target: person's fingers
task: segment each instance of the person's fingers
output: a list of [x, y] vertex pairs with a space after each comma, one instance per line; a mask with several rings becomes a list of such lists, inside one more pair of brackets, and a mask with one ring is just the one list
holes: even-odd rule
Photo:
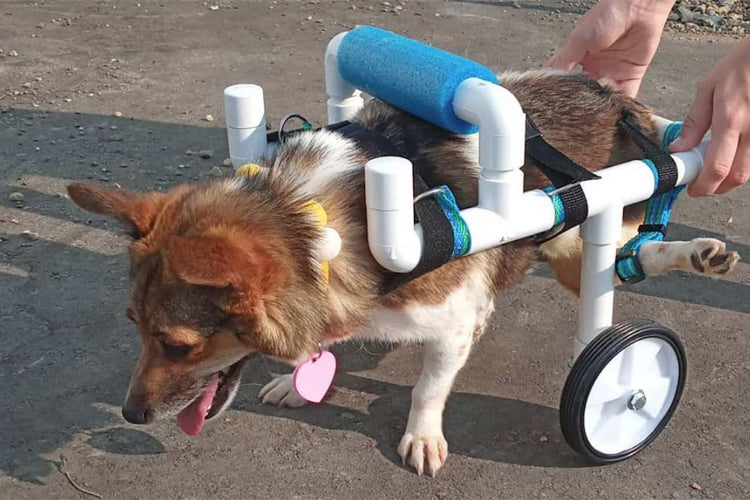
[[716, 194], [723, 194], [743, 185], [750, 179], [750, 135], [745, 134], [740, 137], [739, 143], [732, 166], [730, 173], [722, 182], [716, 190]]
[[712, 138], [707, 150], [704, 167], [696, 179], [688, 186], [688, 194], [694, 197], [705, 196], [713, 194], [731, 172], [739, 140], [739, 134], [736, 130], [726, 127], [725, 123], [719, 121], [714, 123]]
[[698, 88], [695, 100], [684, 122], [681, 133], [677, 140], [671, 144], [669, 148], [671, 152], [677, 152], [686, 151], [695, 147], [700, 143], [711, 125], [713, 109], [713, 85], [709, 85], [705, 83], [701, 83]]
[[581, 63], [587, 52], [574, 32], [570, 37], [562, 48], [551, 58], [546, 62], [545, 66], [551, 68], [567, 71], [571, 71], [575, 68], [577, 64]]

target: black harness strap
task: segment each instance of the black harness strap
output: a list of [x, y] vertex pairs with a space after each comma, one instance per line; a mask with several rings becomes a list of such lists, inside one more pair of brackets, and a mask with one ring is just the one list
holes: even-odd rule
[[[438, 268], [453, 258], [454, 244], [454, 235], [453, 228], [445, 213], [434, 196], [426, 196], [415, 202], [416, 218], [422, 226], [424, 243], [421, 257], [415, 269], [408, 273], [388, 273], [380, 289], [381, 295], [385, 295], [413, 280]], [[385, 135], [354, 122], [345, 121], [326, 126], [326, 130], [338, 133], [347, 138], [354, 140], [360, 148], [373, 158], [384, 156], [408, 156], [401, 152]], [[414, 168], [413, 173], [413, 191], [416, 197], [432, 188]], [[301, 130], [285, 132], [285, 136], [300, 132]], [[278, 134], [273, 138], [278, 139]], [[269, 140], [273, 139], [269, 134]]]
[[573, 227], [577, 226], [584, 222], [588, 216], [588, 204], [584, 193], [579, 184], [584, 181], [598, 179], [600, 177], [577, 164], [547, 142], [531, 118], [527, 116], [525, 150], [526, 154], [556, 188], [565, 212], [565, 222], [535, 237], [535, 241], [542, 243]]
[[545, 141], [541, 133], [532, 120], [527, 115], [525, 145], [526, 153], [550, 181], [558, 188], [572, 184], [576, 184], [588, 180], [599, 179], [599, 176], [587, 170], [574, 162], [558, 150]]
[[655, 167], [658, 175], [658, 179], [657, 188], [653, 195], [659, 195], [668, 192], [674, 188], [677, 182], [678, 174], [677, 167], [673, 159], [669, 153], [663, 150], [642, 132], [632, 111], [626, 109], [618, 123], [620, 129], [626, 132], [635, 145], [643, 152], [645, 158], [651, 161]]

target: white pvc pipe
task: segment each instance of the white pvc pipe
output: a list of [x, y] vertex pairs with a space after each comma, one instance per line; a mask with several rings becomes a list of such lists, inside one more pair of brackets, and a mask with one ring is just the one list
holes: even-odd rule
[[[554, 226], [554, 208], [548, 195], [540, 190], [526, 192], [519, 196], [513, 211], [517, 214], [515, 220], [502, 217], [493, 211], [479, 206], [462, 210], [461, 214], [467, 224], [472, 239], [469, 255], [546, 231]], [[605, 211], [613, 204], [624, 206], [647, 200], [652, 196], [655, 187], [653, 173], [643, 161], [632, 161], [597, 171], [601, 179], [582, 182], [581, 187], [586, 195], [589, 208], [589, 216], [593, 217]], [[677, 185], [687, 184], [695, 178], [702, 168], [707, 143], [705, 142], [690, 151], [672, 155], [678, 170]], [[399, 269], [409, 269], [414, 260], [413, 248], [422, 246], [420, 226], [416, 224], [414, 232], [420, 240], [418, 244], [409, 236], [404, 245], [412, 250], [406, 251], [393, 250], [392, 256], [409, 255], [402, 264], [384, 259], [381, 265], [395, 272]], [[413, 223], [413, 208], [401, 214], [390, 213], [389, 217], [403, 218], [398, 227]], [[402, 174], [401, 182], [411, 186], [409, 178]], [[375, 197], [376, 187], [367, 187], [371, 197]], [[396, 248], [400, 247], [399, 241], [392, 241], [388, 244]], [[376, 196], [389, 197], [388, 190]], [[368, 212], [368, 216], [375, 220], [377, 215]]]
[[598, 333], [612, 325], [614, 298], [615, 274], [615, 264], [618, 242], [621, 237], [623, 206], [614, 201], [603, 211], [587, 219], [581, 226], [581, 237], [583, 241], [583, 248], [578, 331], [574, 341], [575, 358]]
[[362, 107], [364, 103], [359, 90], [347, 83], [341, 76], [338, 69], [338, 50], [341, 42], [348, 32], [343, 32], [332, 38], [327, 47], [325, 57], [325, 70], [326, 92], [329, 97], [327, 104], [327, 115], [328, 123], [331, 124], [352, 119]]
[[480, 169], [478, 192], [478, 207], [494, 212], [509, 221], [520, 212], [517, 209], [519, 200], [523, 192], [523, 175], [520, 169], [524, 163], [525, 131], [525, 115], [520, 105], [511, 92], [498, 85], [476, 78], [469, 78], [459, 85], [453, 98], [453, 109], [457, 116], [463, 120], [479, 126], [479, 161]]
[[241, 84], [228, 87], [224, 90], [224, 101], [228, 140], [230, 156], [235, 170], [245, 164], [255, 162], [267, 155], [267, 147], [265, 110], [263, 91], [260, 86], [249, 84]]
[[365, 176], [368, 240], [370, 250], [377, 262], [382, 266], [392, 271], [404, 273], [412, 271], [417, 265], [421, 257], [422, 249], [422, 235], [421, 228], [413, 224], [414, 212], [412, 173], [412, 165], [409, 160], [399, 157], [380, 157], [367, 162], [365, 169]]

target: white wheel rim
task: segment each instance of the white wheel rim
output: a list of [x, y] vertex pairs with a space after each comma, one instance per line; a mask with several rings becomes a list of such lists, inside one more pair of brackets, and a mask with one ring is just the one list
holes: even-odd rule
[[[679, 361], [673, 345], [663, 339], [651, 337], [637, 341], [618, 353], [600, 372], [590, 391], [584, 410], [584, 430], [589, 443], [599, 453], [613, 455], [626, 451], [640, 444], [650, 436], [667, 414], [676, 394], [680, 373]], [[645, 406], [637, 409], [644, 400], [639, 400], [640, 390], [645, 397]]]

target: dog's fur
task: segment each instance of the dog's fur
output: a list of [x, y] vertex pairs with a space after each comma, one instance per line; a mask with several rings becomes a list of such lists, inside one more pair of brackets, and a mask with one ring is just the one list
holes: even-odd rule
[[[535, 262], [546, 260], [563, 286], [579, 292], [581, 243], [574, 229], [540, 246], [527, 239], [453, 261], [382, 298], [377, 291], [387, 276], [371, 257], [366, 239], [363, 166], [370, 157], [353, 142], [333, 132], [319, 131], [291, 136], [264, 165], [264, 171], [255, 176], [179, 187], [164, 194], [141, 194], [77, 183], [69, 187], [70, 197], [84, 209], [118, 218], [132, 230], [131, 263], [132, 295], [130, 314], [138, 328], [144, 349], [134, 372], [125, 407], [149, 420], [154, 416], [172, 416], [196, 398], [212, 375], [256, 352], [298, 364], [319, 347], [352, 338], [425, 344], [423, 371], [415, 386], [406, 430], [397, 451], [416, 472], [434, 474], [444, 464], [448, 448], [442, 432], [442, 412], [454, 379], [494, 310], [494, 296], [503, 288], [518, 282]], [[626, 108], [632, 110], [644, 131], [656, 135], [649, 109], [607, 86], [601, 86], [581, 75], [541, 71], [500, 75], [500, 82], [514, 94], [550, 143], [592, 172], [613, 164], [643, 157], [616, 125]], [[462, 208], [477, 204], [476, 137], [456, 136], [377, 101], [370, 101], [354, 120], [384, 135], [407, 155], [430, 185], [449, 184]], [[690, 242], [653, 243], [644, 247], [640, 255], [648, 275], [683, 269], [707, 275], [726, 274], [739, 259], [715, 239], [701, 239]], [[312, 252], [320, 231], [304, 205], [314, 198], [328, 211], [329, 225], [340, 233], [344, 245], [339, 256], [330, 263], [330, 285], [325, 287]], [[263, 402], [295, 407], [305, 403], [293, 390], [290, 375], [272, 380], [260, 393]], [[643, 216], [643, 205], [625, 209], [623, 242], [632, 237]], [[524, 168], [526, 189], [541, 188], [549, 183], [530, 162]], [[232, 393], [219, 411], [230, 404]]]

